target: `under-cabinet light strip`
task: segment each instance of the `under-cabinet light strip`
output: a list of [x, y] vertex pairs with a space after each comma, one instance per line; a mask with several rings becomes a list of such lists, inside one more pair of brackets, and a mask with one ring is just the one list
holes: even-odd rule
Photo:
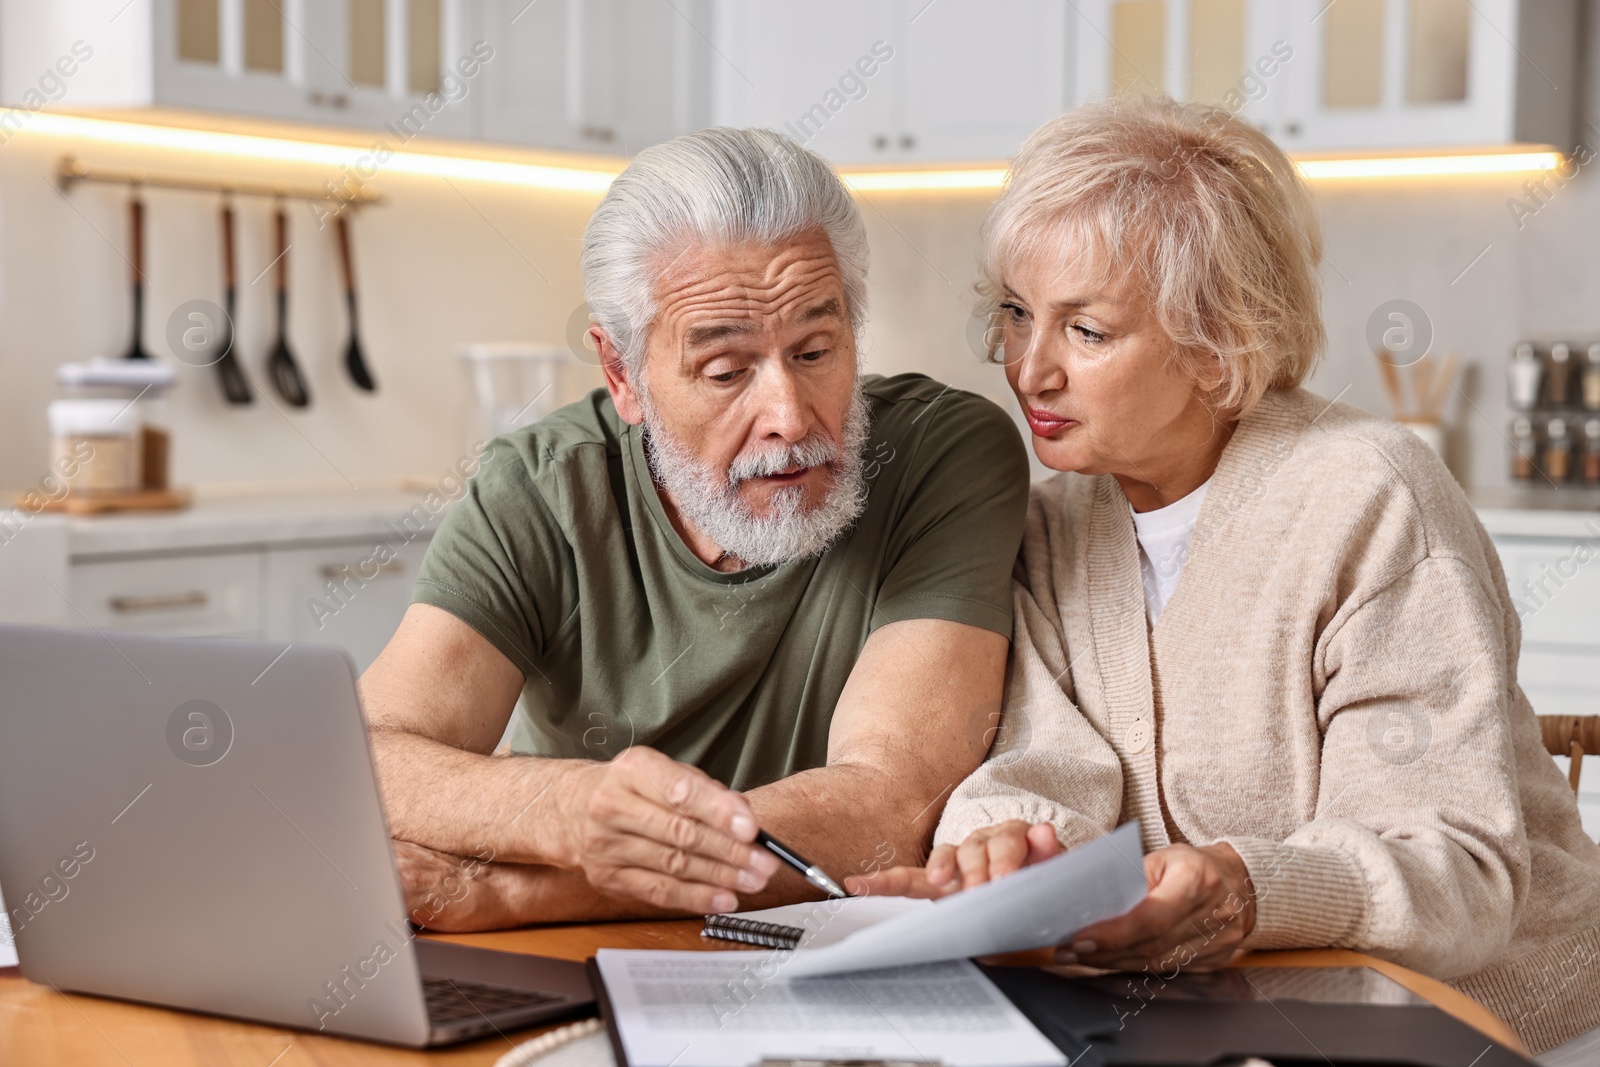
[[[377, 149], [249, 134], [199, 130], [134, 121], [0, 109], [0, 133], [12, 135], [29, 131], [129, 145], [185, 150], [280, 162], [305, 163], [332, 168], [456, 178], [568, 191], [603, 193], [618, 172], [611, 170], [445, 155], [396, 148], [384, 159], [376, 158]], [[1297, 167], [1310, 180], [1368, 179], [1497, 174], [1549, 171], [1561, 165], [1564, 157], [1554, 150], [1421, 156], [1299, 160]], [[841, 175], [855, 192], [999, 189], [1004, 182], [1004, 167], [925, 170], [844, 170]]]

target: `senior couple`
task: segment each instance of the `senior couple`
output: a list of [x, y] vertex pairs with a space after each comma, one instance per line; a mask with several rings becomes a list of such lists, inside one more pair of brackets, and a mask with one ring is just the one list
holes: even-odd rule
[[[502, 440], [432, 544], [403, 624], [361, 683], [408, 900], [439, 930], [713, 912], [803, 900], [814, 891], [753, 840], [764, 828], [861, 892], [942, 895], [998, 877], [1139, 818], [1150, 892], [1131, 912], [1074, 934], [1057, 958], [1108, 969], [1217, 968], [1245, 949], [1337, 946], [1369, 952], [1448, 981], [1500, 1013], [1538, 1051], [1600, 1024], [1600, 860], [1516, 680], [1519, 624], [1492, 546], [1448, 471], [1406, 430], [1302, 390], [1324, 344], [1317, 283], [1320, 237], [1308, 194], [1289, 160], [1261, 133], [1221, 112], [1141, 97], [1082, 108], [1047, 123], [1023, 147], [983, 231], [982, 290], [995, 324], [989, 335], [1042, 462], [1062, 474], [1031, 488], [1023, 441], [993, 403], [916, 375], [860, 375], [856, 342], [866, 314], [867, 242], [858, 208], [826, 162], [771, 131], [711, 129], [642, 151], [609, 189], [584, 233], [581, 268], [606, 388]], [[515, 713], [510, 753], [493, 751]]]

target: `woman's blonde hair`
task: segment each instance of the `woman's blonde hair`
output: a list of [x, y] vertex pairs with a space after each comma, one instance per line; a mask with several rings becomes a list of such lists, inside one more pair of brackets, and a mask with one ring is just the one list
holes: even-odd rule
[[1317, 272], [1322, 239], [1308, 190], [1291, 161], [1267, 136], [1225, 110], [1176, 102], [1167, 97], [1129, 96], [1081, 106], [1046, 123], [1030, 136], [1012, 163], [1004, 191], [984, 223], [981, 293], [992, 311], [1004, 285], [1006, 266], [1020, 257], [1049, 253], [1068, 235], [1090, 254], [1105, 280], [1130, 269], [1144, 286], [1159, 324], [1173, 341], [1178, 368], [1214, 390], [1210, 401], [1220, 410], [1243, 415], [1269, 390], [1295, 388], [1309, 377], [1325, 346]]

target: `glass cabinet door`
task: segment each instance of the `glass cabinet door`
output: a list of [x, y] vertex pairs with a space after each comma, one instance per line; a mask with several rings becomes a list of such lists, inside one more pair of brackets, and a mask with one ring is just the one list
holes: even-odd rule
[[470, 80], [461, 78], [455, 67], [472, 46], [476, 0], [155, 0], [153, 25], [154, 95], [157, 103], [299, 121], [313, 121], [367, 128], [418, 128], [433, 136], [469, 137], [476, 127]]
[[1080, 102], [1123, 93], [1164, 93], [1184, 101], [1198, 101], [1228, 110], [1275, 134], [1286, 72], [1292, 59], [1286, 55], [1279, 28], [1281, 0], [1099, 0], [1077, 3], [1070, 29], [1074, 38], [1076, 99]]
[[1470, 147], [1513, 140], [1519, 3], [1515, 0], [1307, 0], [1285, 0], [1285, 36], [1308, 66], [1287, 105], [1283, 143], [1290, 149], [1333, 150]]

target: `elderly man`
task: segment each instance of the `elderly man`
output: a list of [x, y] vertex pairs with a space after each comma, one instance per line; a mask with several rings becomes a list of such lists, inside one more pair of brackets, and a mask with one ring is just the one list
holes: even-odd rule
[[[501, 440], [430, 547], [403, 625], [361, 681], [373, 745], [412, 916], [432, 928], [468, 931], [537, 922], [723, 911], [800, 900], [814, 891], [753, 840], [762, 827], [838, 877], [922, 860], [948, 791], [979, 764], [993, 736], [1011, 627], [1011, 579], [1029, 486], [1025, 453], [1010, 420], [990, 402], [917, 376], [859, 376], [856, 338], [865, 316], [867, 246], [860, 214], [838, 178], [821, 159], [775, 132], [720, 128], [683, 137], [640, 153], [605, 196], [585, 231], [581, 268], [607, 387]], [[522, 695], [510, 755], [491, 755]]]

